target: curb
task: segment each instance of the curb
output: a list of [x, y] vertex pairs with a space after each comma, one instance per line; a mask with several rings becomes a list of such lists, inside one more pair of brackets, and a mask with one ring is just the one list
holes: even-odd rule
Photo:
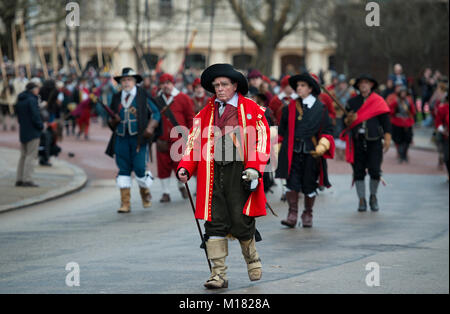
[[34, 197], [29, 198], [13, 203], [5, 205], [0, 205], [0, 214], [6, 212], [38, 204], [59, 198], [80, 190], [86, 186], [88, 179], [86, 173], [81, 168], [63, 160], [57, 160], [63, 167], [71, 169], [73, 172], [73, 180], [69, 184], [65, 186], [55, 190], [51, 190], [41, 195]]

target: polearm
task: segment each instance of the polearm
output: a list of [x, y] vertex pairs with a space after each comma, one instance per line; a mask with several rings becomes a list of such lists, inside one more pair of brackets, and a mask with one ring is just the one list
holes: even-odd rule
[[348, 111], [345, 108], [331, 93], [322, 85], [320, 85], [321, 89], [329, 96], [332, 98], [332, 99], [345, 114], [346, 115], [348, 115]]
[[[194, 205], [190, 191], [189, 187], [187, 182], [186, 181], [185, 185], [189, 198], [192, 209], [195, 217], [195, 209]], [[197, 218], [195, 218], [196, 224], [203, 244], [204, 243], [205, 243], [203, 235]], [[207, 250], [205, 245], [204, 249], [206, 257], [210, 271], [212, 271], [212, 269], [210, 261], [208, 258]]]
[[8, 102], [8, 106], [11, 114], [12, 112], [13, 114], [12, 104], [9, 103], [10, 101], [10, 83], [7, 77], [6, 68], [6, 66], [4, 62], [2, 50], [1, 45], [0, 46], [0, 66], [2, 74], [3, 88], [5, 91], [5, 95], [7, 103]]

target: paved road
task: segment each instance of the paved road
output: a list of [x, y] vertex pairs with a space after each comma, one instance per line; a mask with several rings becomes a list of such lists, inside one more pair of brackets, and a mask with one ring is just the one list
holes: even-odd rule
[[[448, 185], [444, 173], [436, 168], [437, 156], [431, 152], [414, 151], [409, 165], [397, 166], [393, 150], [386, 156], [385, 167], [387, 187], [380, 187], [380, 213], [357, 213], [355, 191], [350, 189], [349, 168], [345, 163], [335, 161], [331, 162], [333, 188], [321, 194], [317, 200], [314, 220], [315, 226], [311, 229], [286, 229], [278, 222], [287, 214], [287, 205], [279, 202], [278, 192], [269, 195], [270, 202], [280, 217], [269, 216], [258, 219], [257, 224], [264, 239], [257, 246], [263, 261], [263, 279], [255, 284], [249, 282], [238, 242], [230, 242], [230, 255], [228, 259], [230, 287], [227, 291], [210, 292], [204, 290], [202, 285], [209, 275], [203, 251], [199, 249], [199, 239], [189, 204], [181, 199], [173, 179], [172, 183], [173, 201], [169, 206], [158, 203], [161, 192], [157, 181], [152, 189], [155, 201], [151, 209], [141, 209], [137, 186], [132, 191], [132, 214], [120, 215], [115, 212], [120, 202], [118, 192], [112, 179], [115, 171], [113, 161], [103, 156], [106, 131], [98, 130], [87, 143], [68, 138], [66, 150], [75, 148], [68, 144], [77, 142], [75, 163], [84, 168], [90, 179], [87, 187], [77, 193], [49, 202], [0, 215], [0, 293], [283, 293], [449, 293], [449, 217]], [[68, 262], [76, 262], [80, 267], [80, 287], [67, 287], [65, 281], [68, 272], [65, 268]], [[380, 267], [380, 287], [367, 287], [365, 280], [369, 272], [364, 268], [368, 262], [376, 262]], [[16, 145], [1, 136], [0, 144], [10, 147]]]
[[[249, 283], [238, 242], [231, 242], [228, 260], [230, 287], [226, 292], [241, 293], [340, 293], [344, 292], [381, 293], [449, 293], [448, 220], [448, 186], [443, 177], [407, 175], [390, 175], [386, 177], [392, 186], [382, 190], [381, 213], [356, 213], [353, 193], [349, 189], [348, 176], [334, 175], [335, 189], [321, 195], [317, 202], [314, 228], [287, 230], [280, 225], [279, 219], [273, 216], [258, 219], [258, 227], [264, 239], [258, 246], [264, 265], [263, 279], [257, 283]], [[99, 181], [83, 191], [45, 204], [3, 214], [0, 219], [0, 293], [211, 293], [203, 290], [202, 283], [209, 276], [204, 254], [199, 248], [198, 234], [188, 204], [176, 194], [171, 205], [156, 204], [150, 209], [141, 209], [136, 188], [133, 194], [133, 214], [119, 216], [115, 211], [118, 205], [117, 191], [114, 186], [104, 181]], [[365, 265], [369, 262], [378, 262], [381, 268], [381, 287], [370, 288], [365, 285]], [[80, 287], [69, 288], [65, 284], [66, 272], [65, 267], [71, 261], [80, 265]], [[278, 197], [272, 196], [271, 202], [281, 217], [286, 215], [286, 206], [276, 201]]]

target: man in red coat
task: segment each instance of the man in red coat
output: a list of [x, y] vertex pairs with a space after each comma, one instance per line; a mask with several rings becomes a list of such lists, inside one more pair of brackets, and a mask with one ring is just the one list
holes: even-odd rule
[[408, 162], [408, 153], [409, 147], [413, 140], [413, 126], [415, 122], [414, 118], [416, 113], [414, 102], [411, 96], [408, 95], [407, 87], [402, 84], [398, 89], [397, 93], [392, 97], [388, 97], [386, 101], [390, 108], [391, 114], [390, 112], [392, 128], [392, 138], [396, 146], [398, 154], [398, 163]]
[[[171, 201], [169, 187], [170, 178], [172, 171], [176, 173], [178, 162], [171, 158], [171, 153], [172, 145], [184, 135], [171, 134], [173, 127], [183, 127], [189, 129], [191, 128], [194, 115], [194, 105], [191, 99], [185, 94], [179, 91], [174, 85], [174, 79], [172, 75], [166, 73], [160, 76], [159, 82], [161, 90], [156, 100], [157, 104], [161, 113], [161, 119], [163, 127], [162, 135], [157, 139], [157, 164], [158, 176], [161, 181], [163, 192], [162, 198], [159, 201], [163, 203]], [[186, 188], [179, 183], [179, 189], [184, 199], [188, 198]], [[181, 154], [180, 150], [178, 153]]]
[[194, 119], [194, 126], [190, 132], [186, 148], [177, 173], [179, 180], [185, 184], [197, 170], [197, 194], [195, 218], [205, 220], [206, 246], [208, 257], [213, 263], [211, 276], [204, 285], [207, 289], [228, 288], [225, 259], [228, 254], [228, 236], [239, 240], [244, 258], [247, 264], [248, 275], [251, 281], [258, 280], [262, 277], [262, 265], [255, 246], [255, 217], [266, 215], [266, 202], [262, 175], [270, 153], [270, 130], [262, 108], [253, 101], [244, 97], [248, 91], [248, 83], [244, 76], [228, 64], [215, 64], [206, 69], [201, 76], [201, 84], [208, 91], [215, 94]]
[[289, 105], [290, 101], [298, 98], [298, 96], [292, 88], [289, 83], [290, 75], [286, 75], [281, 81], [280, 85], [281, 89], [281, 93], [277, 96], [273, 97], [269, 104], [269, 108], [271, 109], [275, 116], [276, 120], [276, 123], [278, 126], [281, 118], [282, 112], [283, 107]]
[[450, 174], [449, 169], [449, 107], [448, 94], [447, 94], [445, 103], [442, 104], [438, 107], [435, 122], [436, 128], [443, 145], [444, 161], [447, 169], [448, 175]]

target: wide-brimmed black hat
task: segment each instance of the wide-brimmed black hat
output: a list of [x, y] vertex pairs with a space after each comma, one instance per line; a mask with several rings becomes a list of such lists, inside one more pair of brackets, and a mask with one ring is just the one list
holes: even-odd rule
[[303, 73], [303, 74], [291, 76], [289, 79], [289, 83], [290, 85], [293, 89], [295, 92], [297, 89], [297, 83], [301, 81], [306, 82], [312, 89], [312, 93], [315, 97], [316, 96], [320, 95], [321, 91], [319, 83], [308, 73]]
[[247, 95], [248, 91], [248, 84], [247, 80], [244, 75], [240, 72], [234, 69], [233, 65], [227, 64], [214, 64], [205, 69], [201, 76], [201, 84], [204, 89], [214, 94], [216, 93], [212, 83], [216, 77], [227, 77], [233, 81], [237, 83], [237, 91], [243, 95]]
[[141, 76], [132, 69], [133, 68], [125, 67], [127, 68], [123, 68], [121, 76], [115, 76], [114, 79], [115, 80], [120, 84], [120, 80], [125, 77], [133, 77], [136, 79], [136, 83], [140, 83], [143, 80]]
[[361, 74], [356, 80], [353, 86], [354, 88], [359, 90], [358, 85], [359, 84], [361, 80], [367, 80], [373, 83], [374, 84], [372, 88], [372, 90], [378, 89], [377, 88], [379, 84], [378, 83], [371, 75], [367, 74]]

